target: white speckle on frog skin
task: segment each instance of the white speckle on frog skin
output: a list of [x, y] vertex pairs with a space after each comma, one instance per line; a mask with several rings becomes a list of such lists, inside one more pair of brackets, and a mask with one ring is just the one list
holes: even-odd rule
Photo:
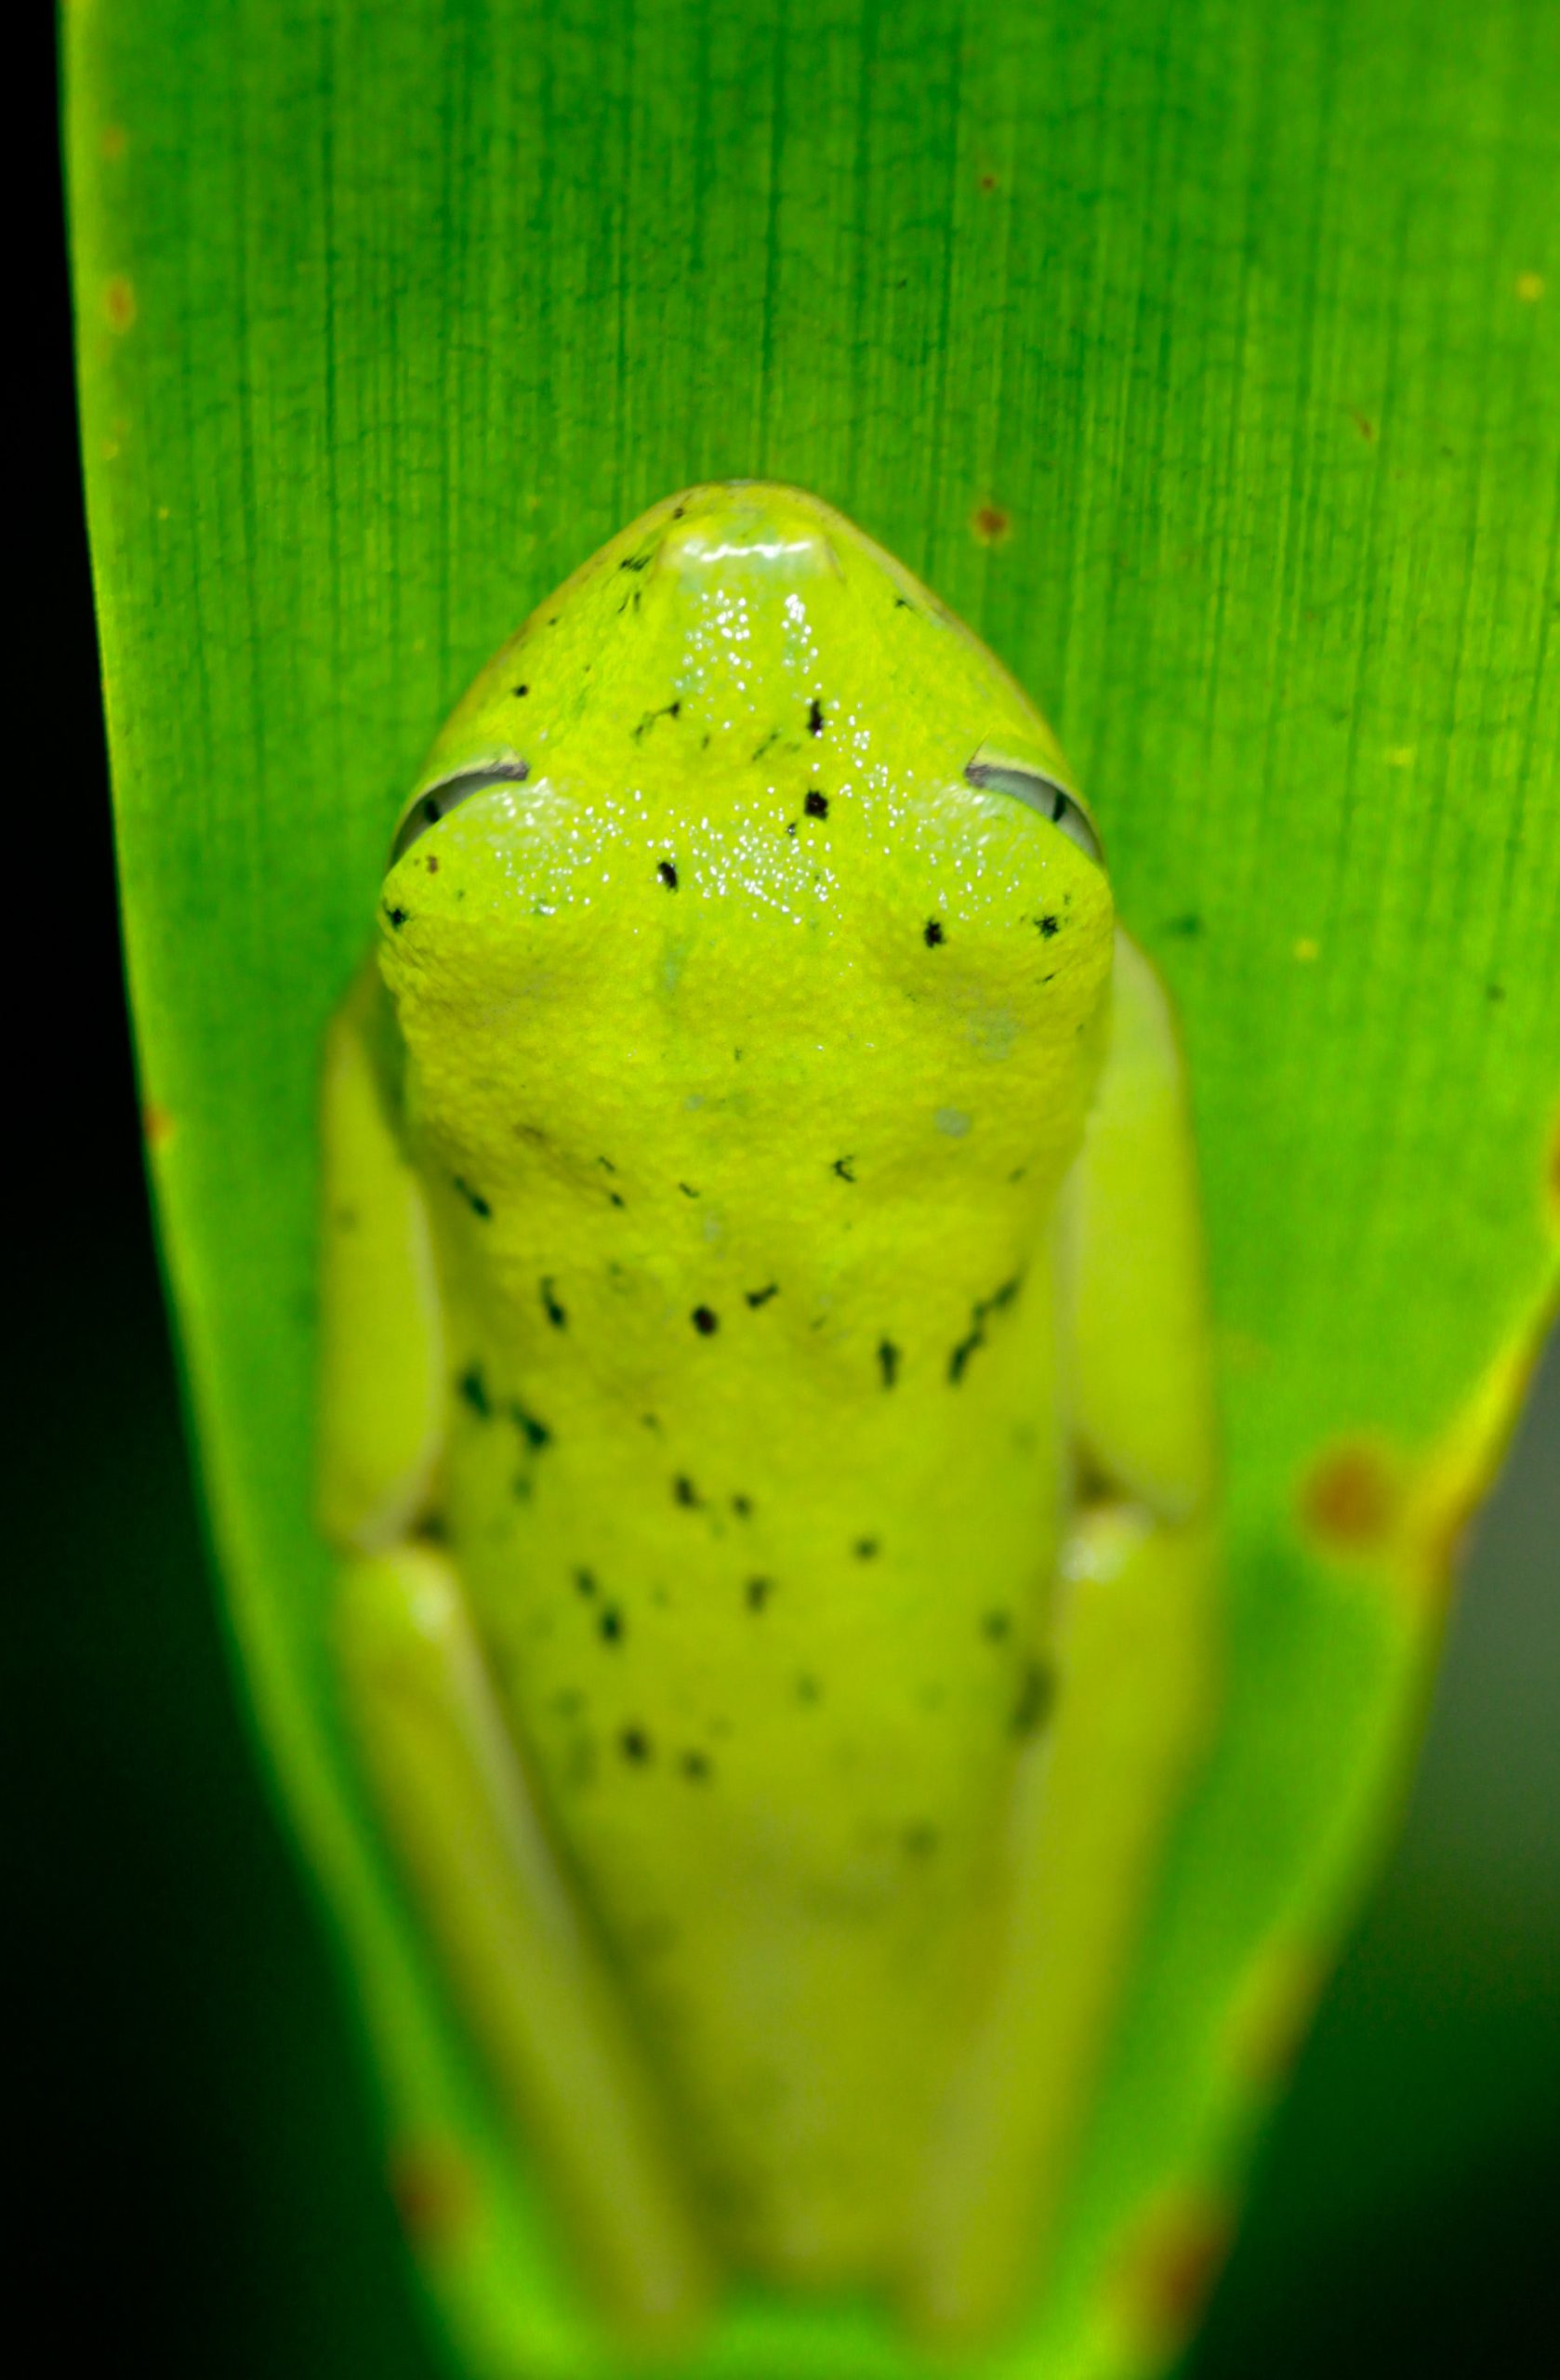
[[972, 1119], [967, 1112], [945, 1106], [935, 1112], [934, 1121], [938, 1131], [951, 1138], [962, 1137], [970, 1131]]

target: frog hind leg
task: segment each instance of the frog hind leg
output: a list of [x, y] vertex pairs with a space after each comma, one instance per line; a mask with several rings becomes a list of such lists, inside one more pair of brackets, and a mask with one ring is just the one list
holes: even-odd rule
[[1010, 1807], [1006, 1887], [994, 1974], [970, 2056], [953, 2087], [931, 2156], [923, 2217], [905, 2292], [906, 2316], [926, 2334], [955, 2341], [985, 2335], [1030, 2295], [1042, 2280], [1086, 2117], [1109, 2043], [1170, 1822], [1210, 1734], [1215, 1703], [1216, 1435], [1195, 1161], [1180, 1054], [1167, 1000], [1146, 959], [1118, 932], [1110, 1048], [1074, 1183], [1064, 1260], [1071, 1277], [1071, 1408], [1083, 1490], [1076, 1528], [1064, 1552], [1051, 1655], [1052, 1709], [1021, 1756]]
[[322, 1131], [324, 1234], [319, 1503], [323, 1526], [340, 1556], [333, 1638], [346, 1718], [375, 1805], [435, 1955], [513, 2129], [549, 2177], [575, 2255], [609, 2320], [637, 2343], [677, 2342], [694, 2330], [709, 2293], [709, 2272], [654, 2091], [599, 1953], [559, 1867], [494, 1688], [454, 1562], [420, 1529], [435, 1518], [444, 1391], [437, 1290], [422, 1191], [399, 1143], [379, 985], [364, 972], [333, 1026], [327, 1049]]

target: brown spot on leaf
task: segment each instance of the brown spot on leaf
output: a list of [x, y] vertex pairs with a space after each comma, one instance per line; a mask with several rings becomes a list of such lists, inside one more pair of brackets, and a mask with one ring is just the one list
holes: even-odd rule
[[454, 2144], [434, 2140], [404, 2143], [392, 2154], [390, 2177], [392, 2196], [406, 2233], [418, 2247], [442, 2247], [450, 2243], [469, 2222], [477, 2210], [477, 2190], [473, 2175]]
[[1363, 1439], [1337, 1443], [1320, 1457], [1303, 1480], [1300, 1500], [1301, 1519], [1306, 1533], [1332, 1551], [1356, 1554], [1381, 1550], [1392, 1534], [1401, 1505], [1401, 1483], [1396, 1470], [1381, 1447]]
[[1302, 1483], [1298, 1501], [1301, 1524], [1324, 1551], [1367, 1568], [1399, 1597], [1404, 1615], [1415, 1625], [1436, 1621], [1454, 1575], [1469, 1524], [1494, 1480], [1535, 1364], [1553, 1321], [1560, 1283], [1545, 1279], [1518, 1327], [1476, 1376], [1425, 1446], [1406, 1456], [1365, 1436], [1337, 1442], [1319, 1459]]
[[1158, 2359], [1187, 2337], [1199, 2315], [1231, 2244], [1235, 2224], [1229, 2205], [1206, 2189], [1185, 2188], [1165, 2194], [1147, 2213], [1130, 2241], [1119, 2269], [1118, 2285], [1124, 2312], [1144, 2350]]
[[110, 164], [121, 163], [128, 148], [127, 133], [122, 125], [111, 123], [103, 125], [99, 136], [99, 149], [103, 159]]
[[1005, 509], [989, 501], [977, 506], [971, 517], [971, 526], [977, 540], [988, 546], [1004, 542], [1011, 530], [1011, 517]]
[[103, 305], [105, 317], [111, 330], [122, 334], [128, 332], [135, 323], [137, 311], [135, 295], [129, 279], [124, 275], [113, 275], [104, 284]]
[[173, 1118], [167, 1110], [154, 1102], [147, 1102], [143, 1107], [141, 1117], [142, 1131], [149, 1148], [157, 1151], [166, 1146], [173, 1137], [175, 1128]]

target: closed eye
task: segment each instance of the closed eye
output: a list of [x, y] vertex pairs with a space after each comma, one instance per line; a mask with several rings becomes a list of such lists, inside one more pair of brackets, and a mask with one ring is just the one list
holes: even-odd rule
[[1086, 807], [1065, 787], [1041, 773], [999, 760], [985, 761], [978, 756], [968, 763], [963, 772], [966, 781], [974, 787], [1004, 794], [1034, 807], [1060, 828], [1094, 863], [1104, 866], [1104, 852], [1100, 839]]
[[528, 763], [517, 757], [508, 756], [454, 773], [418, 794], [401, 822], [390, 849], [389, 864], [392, 867], [411, 846], [436, 823], [472, 796], [496, 786], [523, 782], [529, 774]]

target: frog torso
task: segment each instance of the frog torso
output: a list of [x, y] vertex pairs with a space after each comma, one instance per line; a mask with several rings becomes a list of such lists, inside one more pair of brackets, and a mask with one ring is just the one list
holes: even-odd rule
[[1113, 915], [1104, 870], [1024, 800], [964, 773], [982, 749], [1050, 780], [1065, 774], [1043, 724], [987, 654], [917, 584], [823, 506], [785, 490], [702, 489], [645, 517], [575, 576], [485, 671], [442, 736], [383, 895], [381, 961], [404, 1043], [404, 1128], [432, 1214], [451, 1397], [442, 1519], [523, 1761], [680, 2117], [714, 2224], [738, 2262], [815, 2280], [887, 2271], [980, 1973], [1002, 1812], [1019, 1747], [1044, 1717], [1052, 1585], [1073, 1492], [1056, 1246], [1104, 1033]]

